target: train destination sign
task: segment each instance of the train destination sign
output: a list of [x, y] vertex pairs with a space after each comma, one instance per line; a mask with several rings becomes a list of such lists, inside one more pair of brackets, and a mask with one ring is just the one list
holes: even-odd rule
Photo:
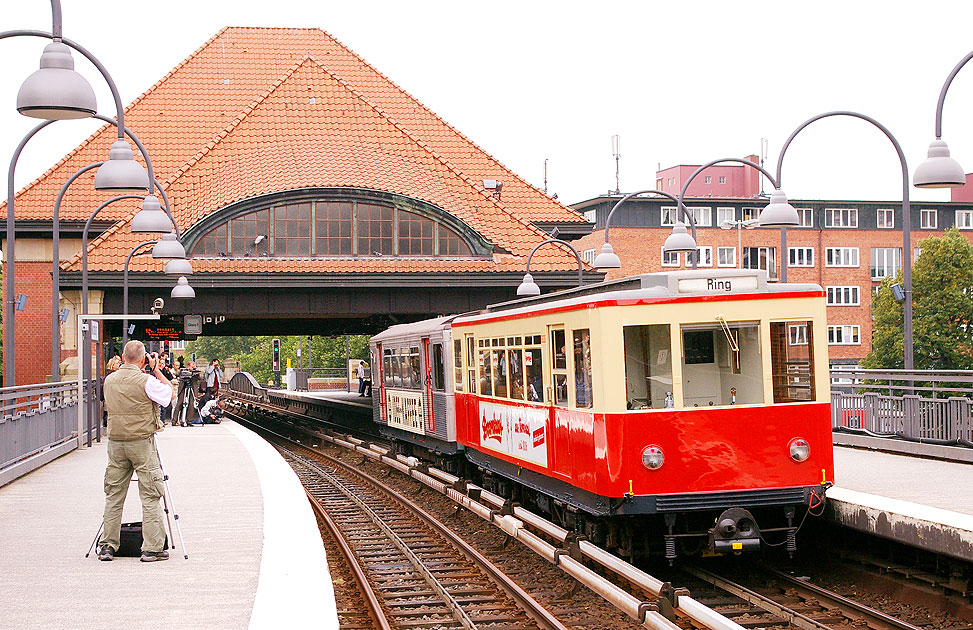
[[727, 276], [692, 278], [683, 278], [678, 280], [678, 293], [719, 292], [732, 293], [736, 292], [753, 291], [758, 289], [757, 275], [747, 275], [745, 276]]
[[197, 335], [184, 333], [184, 323], [181, 318], [166, 317], [156, 321], [140, 321], [135, 325], [135, 329], [132, 335], [133, 338], [149, 341], [168, 341], [191, 340], [195, 339]]

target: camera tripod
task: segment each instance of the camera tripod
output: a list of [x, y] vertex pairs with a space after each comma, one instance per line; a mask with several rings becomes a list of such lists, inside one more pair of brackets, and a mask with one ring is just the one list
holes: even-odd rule
[[192, 385], [192, 379], [191, 377], [187, 379], [180, 379], [182, 387], [183, 400], [181, 406], [179, 420], [180, 426], [187, 426], [187, 414], [191, 404], [195, 407], [197, 401], [195, 391]]
[[[170, 506], [173, 505], [171, 492], [168, 482], [169, 477], [165, 470], [160, 450], [159, 449], [156, 435], [153, 433], [153, 441], [158, 459], [164, 488], [161, 498], [163, 503], [163, 509], [166, 516], [166, 528], [168, 532], [169, 549], [175, 549], [174, 538], [172, 530], [172, 522], [170, 519]], [[181, 546], [184, 551], [184, 558], [188, 560], [188, 552], [186, 549], [179, 521], [179, 515], [175, 511], [174, 505], [172, 508], [172, 519], [175, 523]], [[104, 528], [104, 519], [100, 525], [85, 557], [87, 558], [97, 543], [101, 535]], [[129, 484], [132, 481], [138, 479], [130, 479]]]

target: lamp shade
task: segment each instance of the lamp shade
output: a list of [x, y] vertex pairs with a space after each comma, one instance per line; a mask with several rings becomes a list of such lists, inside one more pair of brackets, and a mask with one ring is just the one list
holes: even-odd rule
[[615, 269], [620, 268], [621, 265], [619, 257], [615, 254], [611, 245], [607, 242], [605, 242], [600, 252], [593, 262], [593, 266], [598, 269]]
[[965, 185], [965, 173], [960, 164], [950, 157], [949, 149], [945, 142], [940, 139], [936, 139], [930, 144], [926, 159], [918, 165], [914, 172], [913, 185], [919, 188], [953, 188]]
[[95, 175], [94, 186], [96, 190], [126, 192], [137, 192], [149, 190], [148, 176], [144, 168], [134, 158], [134, 154], [130, 145], [125, 140], [116, 140], [111, 147], [108, 160], [99, 167]]
[[22, 84], [17, 97], [17, 111], [26, 116], [49, 120], [77, 119], [91, 117], [96, 113], [97, 108], [95, 94], [89, 83], [78, 73], [74, 70], [74, 61], [69, 47], [61, 42], [52, 42], [46, 46], [40, 60], [40, 69], [31, 74]]
[[185, 259], [185, 249], [176, 237], [175, 232], [171, 232], [163, 235], [153, 248], [152, 253], [153, 258], [160, 259]]
[[161, 206], [157, 198], [153, 195], [147, 195], [143, 201], [142, 208], [134, 217], [131, 224], [131, 233], [167, 234], [172, 231], [172, 222], [166, 213], [162, 211]]
[[164, 273], [171, 276], [181, 276], [192, 275], [194, 272], [192, 265], [186, 258], [175, 258], [166, 263]]
[[781, 190], [777, 189], [771, 195], [770, 202], [760, 213], [758, 219], [760, 227], [791, 227], [800, 225], [800, 219], [796, 209], [789, 203], [785, 195]]
[[184, 277], [179, 277], [177, 283], [170, 292], [170, 297], [176, 299], [188, 299], [195, 298], [195, 290], [189, 285], [188, 280]]
[[518, 296], [535, 296], [540, 295], [541, 292], [539, 286], [535, 283], [531, 274], [530, 273], [526, 273], [521, 284], [518, 286], [517, 293]]
[[697, 250], [697, 245], [695, 240], [688, 232], [684, 223], [676, 221], [672, 233], [666, 240], [663, 246], [663, 251], [668, 253], [681, 252], [693, 252]]

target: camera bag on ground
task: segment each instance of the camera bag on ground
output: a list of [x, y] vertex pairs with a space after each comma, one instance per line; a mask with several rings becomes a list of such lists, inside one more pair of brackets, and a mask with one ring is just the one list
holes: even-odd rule
[[[120, 544], [118, 550], [113, 554], [117, 557], [140, 557], [142, 553], [141, 548], [143, 542], [142, 527], [142, 522], [133, 522], [131, 523], [122, 523], [120, 529]], [[167, 537], [165, 535], [163, 549], [169, 548]]]

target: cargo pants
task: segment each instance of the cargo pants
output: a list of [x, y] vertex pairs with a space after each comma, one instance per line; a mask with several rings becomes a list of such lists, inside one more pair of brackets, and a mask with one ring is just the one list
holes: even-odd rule
[[143, 538], [142, 551], [158, 552], [163, 550], [165, 542], [165, 533], [160, 499], [163, 495], [163, 478], [154, 437], [139, 440], [127, 441], [108, 440], [108, 465], [105, 473], [104, 486], [106, 501], [104, 516], [104, 529], [98, 546], [108, 544], [115, 551], [120, 546], [120, 530], [123, 508], [133, 473], [137, 473], [142, 510], [142, 530]]

